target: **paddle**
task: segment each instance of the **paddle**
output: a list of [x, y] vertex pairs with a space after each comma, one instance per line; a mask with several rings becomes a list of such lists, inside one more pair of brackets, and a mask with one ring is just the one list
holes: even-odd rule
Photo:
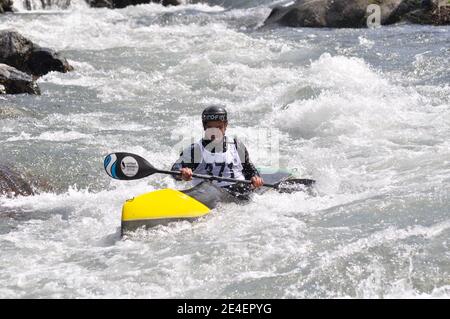
[[[181, 176], [181, 172], [177, 171], [160, 170], [156, 168], [143, 158], [137, 155], [129, 153], [120, 152], [118, 153], [112, 153], [105, 157], [104, 163], [104, 167], [108, 175], [114, 179], [123, 180], [134, 180], [141, 179], [154, 174], [158, 173], [176, 176]], [[306, 179], [292, 179], [273, 184], [264, 184], [265, 187], [273, 188], [283, 192], [292, 192], [300, 190], [299, 187], [304, 186], [309, 187], [316, 183], [314, 180]], [[252, 182], [248, 180], [240, 180], [229, 178], [214, 176], [197, 174], [193, 174], [193, 177], [213, 181], [221, 181], [248, 184], [252, 184]]]

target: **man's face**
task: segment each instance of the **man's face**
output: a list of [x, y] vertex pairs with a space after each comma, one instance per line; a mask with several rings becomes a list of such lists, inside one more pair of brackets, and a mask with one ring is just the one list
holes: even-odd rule
[[225, 134], [227, 127], [227, 122], [217, 121], [211, 121], [206, 123], [205, 128], [205, 138], [206, 140], [217, 141], [221, 141], [225, 135]]

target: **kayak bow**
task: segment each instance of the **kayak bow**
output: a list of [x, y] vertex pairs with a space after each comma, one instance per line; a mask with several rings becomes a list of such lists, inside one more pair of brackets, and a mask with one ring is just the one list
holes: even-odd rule
[[193, 198], [179, 191], [171, 189], [164, 189], [142, 195], [129, 200], [124, 204], [122, 212], [122, 231], [136, 229], [142, 226], [151, 227], [159, 225], [165, 225], [171, 222], [176, 221], [187, 220], [191, 221], [210, 213], [210, 208]]

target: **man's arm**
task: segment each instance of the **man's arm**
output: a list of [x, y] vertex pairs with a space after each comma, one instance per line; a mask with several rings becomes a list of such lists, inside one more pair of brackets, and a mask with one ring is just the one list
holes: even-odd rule
[[244, 144], [237, 139], [235, 137], [235, 141], [239, 156], [240, 157], [243, 168], [243, 174], [245, 178], [245, 179], [250, 180], [254, 177], [259, 177], [260, 175], [254, 164], [251, 162], [248, 150], [247, 149]]
[[[179, 158], [172, 167], [171, 170], [174, 171], [180, 171], [184, 168], [188, 168], [192, 170], [193, 171], [197, 168], [200, 163], [201, 159], [200, 149], [195, 145], [197, 144], [192, 144], [191, 146], [186, 149], [181, 153]], [[181, 175], [180, 177], [176, 176], [173, 177], [177, 180], [182, 180]]]
[[243, 169], [243, 173], [245, 177], [247, 180], [251, 180], [253, 176], [254, 177], [257, 176], [259, 177], [260, 175], [258, 171], [254, 165], [251, 161], [247, 149], [245, 149], [245, 161], [246, 162], [242, 163]]

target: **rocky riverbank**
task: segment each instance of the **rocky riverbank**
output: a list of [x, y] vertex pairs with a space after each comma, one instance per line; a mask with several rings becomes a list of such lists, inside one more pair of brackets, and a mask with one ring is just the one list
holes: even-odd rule
[[409, 23], [443, 25], [448, 24], [450, 19], [450, 3], [446, 0], [430, 0], [426, 1], [420, 0], [317, 0], [313, 1], [301, 0], [297, 0], [294, 4], [284, 7], [275, 7], [263, 25], [267, 26], [278, 25], [292, 27], [312, 27], [343, 28], [363, 28], [373, 26], [388, 25], [404, 21]]
[[73, 68], [64, 57], [60, 54], [48, 48], [44, 48], [34, 43], [13, 30], [0, 31], [0, 94], [18, 94], [23, 93], [36, 94], [40, 94], [40, 90], [35, 81], [41, 76], [53, 71], [65, 73], [73, 70]]
[[[388, 25], [400, 22], [405, 22], [417, 24], [446, 25], [450, 23], [450, 0], [313, 0], [298, 0], [287, 6], [278, 6], [274, 8], [263, 25], [269, 26], [278, 25], [292, 27], [316, 27], [339, 28], [362, 28], [375, 25]], [[151, 3], [160, 3], [165, 6], [175, 6], [187, 2], [180, 0], [85, 0], [88, 5], [95, 8], [101, 8], [120, 9], [128, 6]], [[56, 1], [48, 0], [42, 0], [40, 5], [43, 9], [55, 5], [64, 9], [70, 6], [71, 0]], [[0, 0], [0, 13], [13, 11], [13, 1], [23, 1], [21, 0]], [[187, 3], [197, 3], [202, 2], [217, 5], [217, 1], [197, 0], [192, 0]], [[23, 6], [29, 10], [33, 7], [31, 1], [27, 0]]]

